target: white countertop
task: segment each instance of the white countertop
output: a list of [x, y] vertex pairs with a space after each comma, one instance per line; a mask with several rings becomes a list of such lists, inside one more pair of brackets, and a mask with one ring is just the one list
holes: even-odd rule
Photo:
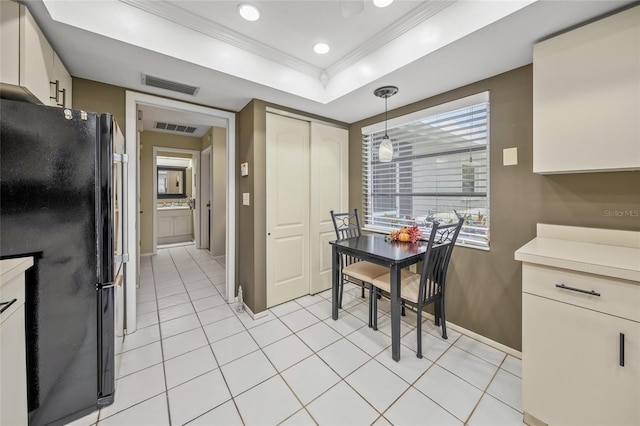
[[600, 275], [640, 282], [640, 249], [636, 248], [561, 239], [537, 237], [519, 249], [515, 253], [515, 259], [520, 261]]
[[189, 207], [188, 205], [185, 205], [181, 206], [159, 206], [158, 205], [157, 210], [184, 210], [189, 209]]

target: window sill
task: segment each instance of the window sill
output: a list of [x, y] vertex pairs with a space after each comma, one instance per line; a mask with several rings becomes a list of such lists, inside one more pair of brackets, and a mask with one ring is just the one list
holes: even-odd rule
[[[490, 248], [489, 246], [485, 247], [470, 244], [459, 241], [457, 241], [455, 246], [479, 250], [489, 252]], [[372, 233], [384, 235], [388, 235], [390, 231], [377, 228], [367, 227], [366, 226], [362, 228], [362, 231]]]

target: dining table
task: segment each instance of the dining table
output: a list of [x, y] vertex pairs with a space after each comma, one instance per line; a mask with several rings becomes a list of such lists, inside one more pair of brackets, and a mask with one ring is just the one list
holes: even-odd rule
[[415, 243], [407, 242], [390, 241], [385, 235], [377, 234], [364, 234], [360, 236], [332, 241], [330, 243], [332, 247], [332, 320], [338, 320], [339, 303], [338, 299], [341, 274], [341, 264], [340, 259], [342, 255], [351, 256], [366, 261], [385, 266], [390, 269], [390, 298], [391, 316], [392, 358], [395, 362], [400, 360], [401, 291], [401, 270], [422, 260], [427, 248], [427, 241], [419, 241]]

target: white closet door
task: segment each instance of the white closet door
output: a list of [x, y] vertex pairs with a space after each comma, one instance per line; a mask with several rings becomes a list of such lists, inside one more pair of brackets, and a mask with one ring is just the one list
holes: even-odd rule
[[266, 188], [267, 198], [266, 205], [267, 245], [266, 261], [267, 281], [267, 308], [309, 293], [309, 132], [309, 123], [303, 121], [268, 113], [266, 125]]
[[348, 210], [348, 130], [311, 122], [311, 189], [310, 212], [311, 290], [312, 294], [331, 288], [331, 248], [329, 242], [336, 239], [330, 211], [343, 212]]

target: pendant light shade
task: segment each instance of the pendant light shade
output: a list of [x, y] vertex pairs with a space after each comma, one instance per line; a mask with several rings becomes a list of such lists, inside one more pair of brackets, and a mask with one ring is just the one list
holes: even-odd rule
[[379, 88], [374, 91], [374, 95], [385, 99], [385, 134], [383, 138], [379, 147], [378, 156], [379, 161], [384, 163], [393, 161], [394, 151], [393, 145], [387, 133], [387, 99], [392, 96], [398, 92], [398, 88], [395, 86], [384, 86]]
[[378, 155], [379, 161], [384, 163], [389, 162], [393, 159], [394, 150], [390, 138], [386, 135], [385, 135], [379, 147]]

